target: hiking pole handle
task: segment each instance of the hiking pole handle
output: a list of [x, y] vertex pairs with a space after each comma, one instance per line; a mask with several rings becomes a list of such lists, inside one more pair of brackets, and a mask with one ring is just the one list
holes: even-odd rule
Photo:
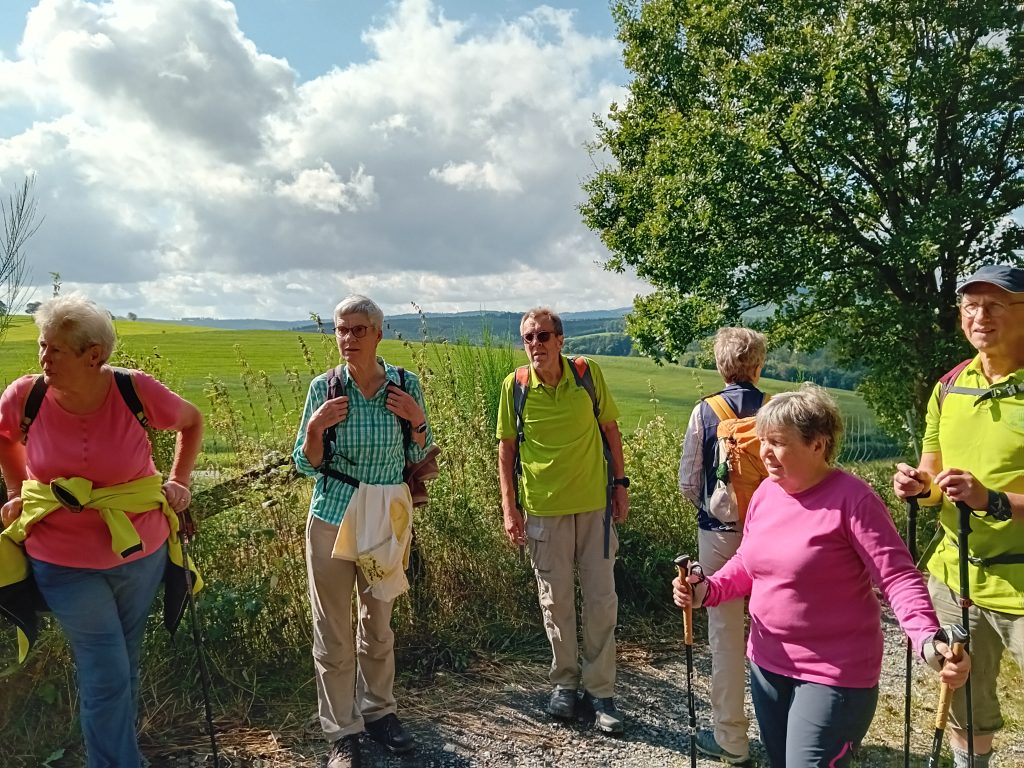
[[693, 586], [688, 584], [687, 580], [690, 570], [690, 558], [685, 555], [680, 555], [673, 561], [677, 568], [680, 581], [685, 585], [689, 586], [691, 593], [691, 603], [682, 609], [684, 637], [684, 644], [692, 647], [693, 641], [692, 600], [694, 593]]
[[[939, 768], [943, 743], [944, 731], [947, 723], [950, 705], [952, 701], [953, 689], [943, 682], [940, 689], [934, 724], [935, 728], [932, 747], [927, 764], [928, 768]], [[951, 647], [956, 659], [960, 658], [964, 649], [964, 644], [960, 642], [954, 642]]]
[[[953, 689], [943, 682], [940, 686], [940, 692], [935, 721], [935, 726], [937, 730], [944, 729], [946, 725], [950, 706], [952, 699]], [[957, 642], [950, 646], [956, 660], [960, 659], [964, 650], [964, 646], [962, 642]]]

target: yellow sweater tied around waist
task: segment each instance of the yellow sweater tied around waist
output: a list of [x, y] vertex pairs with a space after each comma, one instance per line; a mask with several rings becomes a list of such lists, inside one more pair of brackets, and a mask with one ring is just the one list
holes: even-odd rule
[[[0, 532], [0, 589], [28, 580], [30, 567], [22, 546], [33, 526], [53, 511], [64, 507], [73, 510], [95, 509], [110, 531], [112, 551], [123, 559], [142, 550], [143, 546], [129, 516], [160, 508], [168, 522], [170, 533], [167, 543], [169, 560], [180, 569], [183, 565], [178, 516], [168, 503], [162, 489], [163, 481], [161, 475], [155, 474], [137, 480], [102, 488], [94, 488], [92, 482], [82, 477], [58, 478], [47, 484], [33, 480], [23, 481], [21, 491], [23, 506], [21, 514], [10, 526]], [[30, 647], [30, 639], [18, 627], [19, 662], [24, 661]], [[190, 556], [188, 566], [192, 574], [192, 591], [197, 594], [203, 587], [202, 580]], [[0, 610], [13, 619], [10, 613], [0, 606]]]

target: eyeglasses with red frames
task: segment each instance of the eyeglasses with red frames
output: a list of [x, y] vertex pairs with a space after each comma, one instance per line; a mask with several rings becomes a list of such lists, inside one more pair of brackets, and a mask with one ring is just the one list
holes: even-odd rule
[[539, 331], [537, 332], [528, 332], [522, 335], [522, 339], [525, 344], [532, 344], [535, 340], [539, 343], [547, 343], [554, 334], [552, 331]]
[[339, 338], [343, 338], [347, 336], [351, 336], [358, 339], [365, 337], [370, 326], [366, 325], [359, 325], [348, 327], [339, 325], [335, 327], [335, 333]]

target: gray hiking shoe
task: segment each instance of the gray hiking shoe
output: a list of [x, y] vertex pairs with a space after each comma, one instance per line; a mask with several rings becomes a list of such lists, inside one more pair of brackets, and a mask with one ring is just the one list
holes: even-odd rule
[[588, 706], [594, 713], [594, 724], [597, 729], [607, 734], [622, 734], [624, 730], [624, 719], [621, 713], [616, 708], [613, 697], [598, 698], [585, 691], [584, 698]]
[[576, 716], [577, 698], [577, 691], [573, 689], [563, 688], [556, 688], [552, 693], [546, 708], [546, 712], [553, 717], [563, 720], [574, 720]]
[[697, 735], [695, 741], [696, 750], [706, 756], [716, 759], [725, 764], [739, 766], [746, 766], [750, 765], [749, 753], [745, 755], [740, 755], [734, 754], [724, 749], [718, 743], [712, 731], [700, 731]]

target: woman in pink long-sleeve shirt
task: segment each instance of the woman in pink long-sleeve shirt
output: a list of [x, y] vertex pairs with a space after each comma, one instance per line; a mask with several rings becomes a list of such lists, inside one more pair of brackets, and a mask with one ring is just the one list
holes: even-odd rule
[[771, 766], [828, 766], [847, 766], [870, 724], [876, 705], [883, 647], [880, 606], [871, 585], [878, 585], [918, 652], [940, 670], [943, 681], [956, 688], [963, 684], [971, 663], [966, 655], [957, 661], [945, 643], [926, 588], [881, 499], [865, 482], [832, 466], [842, 429], [842, 419], [834, 400], [820, 387], [805, 385], [801, 390], [778, 395], [756, 415], [762, 458], [772, 482], [761, 483], [750, 504], [739, 551], [711, 578], [692, 573], [686, 585], [673, 581], [675, 602], [682, 607], [692, 601], [709, 607], [749, 595], [750, 630], [748, 643], [753, 703]]

